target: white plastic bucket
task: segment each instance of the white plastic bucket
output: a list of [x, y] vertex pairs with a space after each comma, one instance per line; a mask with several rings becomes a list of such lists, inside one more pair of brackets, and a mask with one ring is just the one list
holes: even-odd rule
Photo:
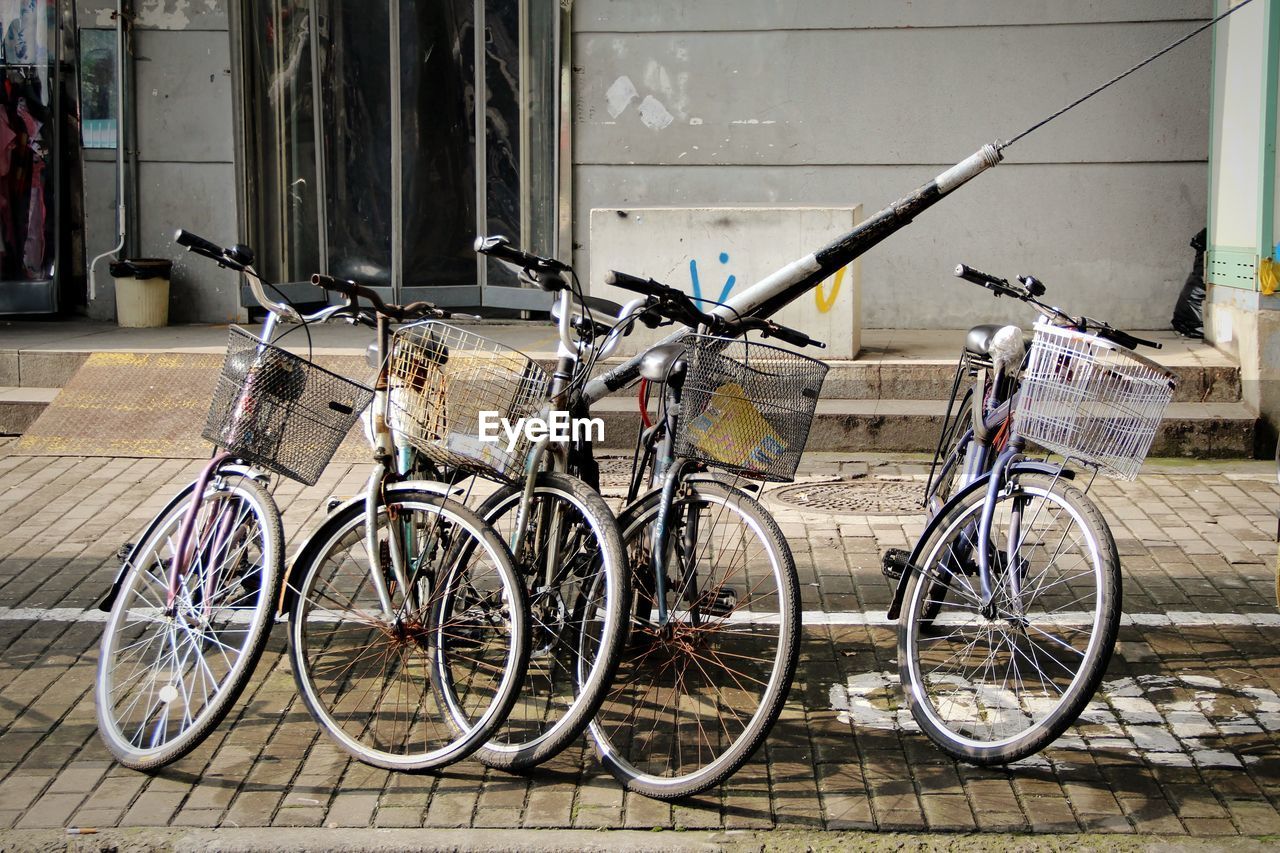
[[110, 270], [115, 284], [117, 326], [129, 328], [150, 328], [167, 326], [168, 321], [171, 262], [159, 259], [140, 259], [113, 263]]

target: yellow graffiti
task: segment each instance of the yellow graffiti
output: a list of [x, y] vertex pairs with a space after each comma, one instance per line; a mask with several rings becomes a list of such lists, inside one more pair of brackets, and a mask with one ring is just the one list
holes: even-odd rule
[[845, 273], [848, 269], [848, 265], [840, 269], [834, 274], [832, 290], [828, 298], [824, 292], [823, 283], [819, 283], [815, 291], [815, 301], [818, 311], [824, 314], [829, 312], [838, 297]]

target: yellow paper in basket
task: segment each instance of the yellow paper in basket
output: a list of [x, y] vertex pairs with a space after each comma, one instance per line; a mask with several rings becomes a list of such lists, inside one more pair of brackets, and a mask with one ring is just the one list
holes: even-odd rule
[[701, 452], [712, 458], [730, 465], [751, 470], [765, 470], [787, 450], [787, 446], [746, 395], [743, 389], [737, 383], [727, 383], [718, 387], [712, 395], [706, 409], [689, 423], [688, 429], [691, 441]]

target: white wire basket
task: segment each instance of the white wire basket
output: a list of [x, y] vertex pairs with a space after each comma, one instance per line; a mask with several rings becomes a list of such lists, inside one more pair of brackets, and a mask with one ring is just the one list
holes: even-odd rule
[[1131, 480], [1137, 476], [1176, 387], [1176, 376], [1160, 365], [1108, 340], [1037, 321], [1014, 418], [1016, 432], [1052, 452], [1097, 467], [1101, 473], [1116, 479]]
[[548, 385], [546, 372], [525, 354], [475, 333], [444, 323], [430, 321], [402, 327], [393, 335], [388, 373], [391, 427], [401, 438], [441, 466], [489, 476], [508, 482], [524, 481], [524, 464], [530, 445], [521, 432], [512, 447], [504, 429], [496, 428], [496, 442], [481, 439], [481, 413], [494, 413], [486, 418], [490, 435], [495, 432], [493, 424], [504, 417], [513, 428], [520, 419], [536, 415], [545, 403]]

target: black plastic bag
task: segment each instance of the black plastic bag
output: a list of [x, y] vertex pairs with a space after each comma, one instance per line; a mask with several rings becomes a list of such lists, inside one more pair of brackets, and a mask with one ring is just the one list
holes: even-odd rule
[[1200, 339], [1204, 338], [1203, 325], [1203, 304], [1206, 294], [1206, 287], [1204, 279], [1204, 266], [1207, 241], [1207, 229], [1203, 229], [1192, 238], [1190, 244], [1195, 251], [1193, 267], [1184, 284], [1176, 303], [1171, 323], [1173, 330], [1186, 337]]

